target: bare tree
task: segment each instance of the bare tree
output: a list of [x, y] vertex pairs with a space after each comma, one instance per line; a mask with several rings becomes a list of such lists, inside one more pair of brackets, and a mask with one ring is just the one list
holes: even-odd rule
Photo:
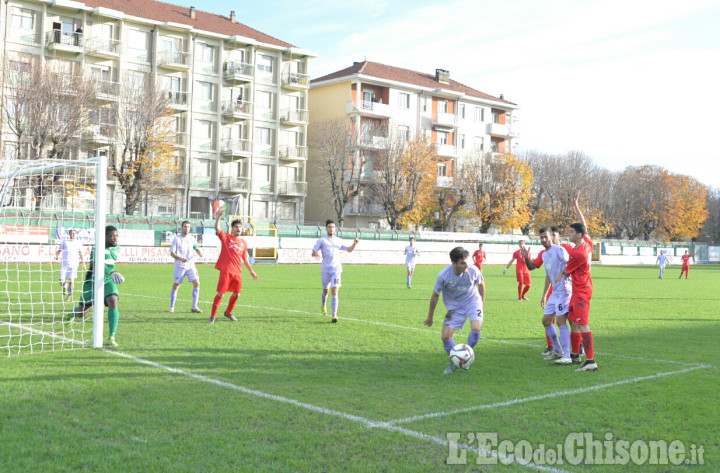
[[360, 182], [363, 168], [365, 164], [365, 155], [362, 148], [362, 137], [358, 137], [354, 132], [352, 122], [347, 119], [338, 118], [321, 122], [310, 130], [310, 143], [317, 149], [319, 157], [317, 164], [321, 183], [329, 188], [332, 198], [332, 202], [339, 226], [343, 227], [345, 207], [348, 202], [360, 192]]
[[120, 87], [120, 98], [117, 104], [109, 108], [109, 120], [107, 124], [113, 134], [116, 146], [109, 156], [109, 171], [118, 181], [125, 195], [125, 214], [132, 214], [137, 210], [142, 199], [147, 195], [164, 191], [168, 186], [167, 174], [178, 174], [178, 168], [172, 155], [172, 135], [169, 124], [170, 117], [168, 98], [161, 90], [159, 86], [147, 76], [132, 75], [128, 77]]
[[[7, 61], [3, 110], [8, 128], [15, 139], [19, 150], [27, 147], [27, 159], [70, 159], [71, 151], [77, 147], [78, 141], [88, 122], [88, 104], [92, 103], [95, 92], [94, 84], [86, 77], [79, 63], [54, 61], [43, 64], [36, 58], [32, 58], [29, 62]], [[50, 173], [32, 182], [33, 195], [36, 209], [41, 209], [43, 199], [55, 188], [60, 175], [56, 173]]]

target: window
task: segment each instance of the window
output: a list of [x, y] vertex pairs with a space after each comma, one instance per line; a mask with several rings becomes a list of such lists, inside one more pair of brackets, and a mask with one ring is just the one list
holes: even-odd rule
[[130, 29], [128, 33], [128, 48], [141, 51], [148, 51], [149, 36], [148, 32]]
[[400, 108], [409, 109], [410, 107], [410, 94], [401, 92], [400, 94], [399, 92], [399, 101], [398, 105]]
[[209, 101], [213, 100], [214, 96], [214, 87], [212, 83], [206, 82], [197, 82], [198, 90], [198, 98], [201, 100], [205, 100]]
[[13, 28], [28, 30], [34, 30], [34, 24], [35, 12], [32, 10], [14, 7], [13, 6], [11, 16], [11, 24]]
[[9, 68], [11, 71], [22, 72], [30, 72], [31, 68], [30, 63], [27, 63], [18, 61], [10, 60], [8, 64]]
[[501, 124], [502, 123], [501, 119], [504, 118], [504, 112], [496, 110], [492, 110], [492, 117], [493, 123], [497, 124]]
[[103, 66], [92, 66], [91, 69], [91, 78], [96, 81], [111, 81], [111, 71], [109, 67]]
[[211, 121], [207, 120], [196, 120], [195, 135], [199, 138], [208, 139], [212, 139], [214, 136], [214, 127], [215, 123]]
[[260, 108], [273, 109], [274, 101], [274, 93], [262, 91], [256, 91], [256, 106]]
[[498, 143], [500, 143], [496, 141], [492, 141], [491, 144], [491, 151], [495, 153], [498, 152]]
[[409, 126], [405, 126], [401, 125], [397, 127], [398, 131], [398, 134], [399, 138], [403, 140], [408, 141], [410, 140], [410, 131]]
[[193, 159], [192, 164], [192, 186], [195, 187], [208, 188], [209, 186], [212, 175], [212, 162], [208, 160]]
[[253, 217], [260, 219], [265, 219], [269, 218], [269, 202], [265, 201], [253, 201]]
[[129, 71], [127, 75], [127, 87], [131, 90], [136, 89], [140, 89], [144, 88], [145, 83], [146, 79], [146, 74], [142, 72], [136, 71]]
[[464, 119], [465, 117], [466, 108], [465, 104], [460, 104], [459, 107], [459, 112], [460, 118]]
[[260, 54], [257, 63], [257, 70], [273, 73], [273, 65], [274, 59], [272, 56]]
[[110, 40], [114, 39], [114, 24], [96, 24], [92, 26], [93, 36], [105, 40]]
[[292, 220], [296, 218], [296, 202], [281, 202], [281, 219], [288, 220]]
[[448, 102], [444, 100], [439, 100], [438, 102], [437, 109], [438, 113], [447, 113], [448, 109]]
[[272, 165], [254, 165], [253, 174], [253, 178], [259, 181], [266, 182], [270, 182], [272, 179]]
[[476, 136], [473, 143], [475, 151], [476, 150], [484, 150], [484, 137], [480, 137]]
[[440, 177], [446, 177], [447, 175], [447, 167], [446, 163], [442, 162], [444, 163], [438, 163], [437, 168], [437, 176]]
[[198, 51], [199, 61], [206, 62], [214, 62], [215, 54], [215, 47], [211, 45], [204, 43], [198, 43]]
[[480, 107], [475, 107], [474, 112], [474, 121], [483, 121], [483, 109]]
[[255, 142], [260, 144], [271, 145], [272, 143], [272, 129], [268, 128], [261, 127], [257, 127], [255, 131]]
[[421, 100], [421, 107], [423, 112], [427, 112], [428, 110], [428, 98], [424, 96], [423, 96]]
[[465, 136], [464, 134], [460, 134], [459, 137], [459, 143], [460, 149], [465, 149]]
[[437, 144], [442, 145], [443, 145], [447, 144], [448, 140], [448, 133], [443, 131], [437, 131]]

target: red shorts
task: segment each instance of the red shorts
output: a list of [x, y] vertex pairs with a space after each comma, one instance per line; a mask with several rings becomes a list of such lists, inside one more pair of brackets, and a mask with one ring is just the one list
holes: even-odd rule
[[583, 295], [578, 295], [577, 297], [573, 293], [568, 309], [568, 321], [573, 322], [579, 325], [589, 325], [590, 297]]
[[235, 274], [229, 273], [225, 271], [221, 271], [219, 277], [217, 288], [217, 293], [223, 294], [227, 292], [236, 293], [241, 293], [242, 285], [241, 274]]
[[517, 281], [525, 285], [530, 285], [531, 283], [530, 273], [528, 272], [519, 272], [521, 273], [516, 273], [516, 275]]

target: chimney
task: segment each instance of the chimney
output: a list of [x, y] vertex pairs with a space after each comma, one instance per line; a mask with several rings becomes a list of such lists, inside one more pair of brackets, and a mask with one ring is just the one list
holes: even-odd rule
[[504, 100], [504, 94], [501, 93], [499, 97], [501, 100]]
[[230, 20], [232, 23], [236, 23], [236, 20], [235, 11], [231, 11], [230, 14]]
[[195, 11], [195, 7], [194, 6], [190, 6], [189, 15], [191, 19], [195, 19], [196, 17]]
[[436, 69], [436, 79], [439, 83], [444, 84], [449, 84], [449, 78], [450, 74], [449, 71], [442, 69]]

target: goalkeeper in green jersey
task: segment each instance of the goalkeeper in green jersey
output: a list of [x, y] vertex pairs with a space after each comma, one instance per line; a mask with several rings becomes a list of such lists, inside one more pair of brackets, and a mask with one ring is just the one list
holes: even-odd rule
[[[105, 346], [118, 347], [115, 337], [119, 319], [119, 312], [118, 305], [119, 295], [117, 285], [125, 281], [123, 276], [115, 270], [115, 263], [118, 257], [118, 231], [116, 227], [108, 225], [105, 230], [104, 275], [104, 301], [108, 309], [109, 340]], [[85, 278], [82, 295], [78, 306], [71, 313], [66, 316], [66, 321], [70, 322], [76, 317], [84, 317], [93, 305], [93, 276], [96, 259], [94, 249], [90, 261], [90, 265]]]

